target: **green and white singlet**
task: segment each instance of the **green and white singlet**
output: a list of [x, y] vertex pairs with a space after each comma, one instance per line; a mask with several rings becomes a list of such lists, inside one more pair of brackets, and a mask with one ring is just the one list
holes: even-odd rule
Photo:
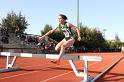
[[68, 26], [66, 21], [63, 26], [63, 28], [60, 24], [58, 27], [60, 31], [64, 34], [66, 40], [68, 40], [72, 38], [74, 38], [74, 34], [72, 32], [71, 27]]

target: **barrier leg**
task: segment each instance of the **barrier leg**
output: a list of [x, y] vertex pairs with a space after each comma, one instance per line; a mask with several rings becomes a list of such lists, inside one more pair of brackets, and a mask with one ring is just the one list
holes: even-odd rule
[[84, 61], [84, 81], [88, 81], [88, 62], [86, 61]]
[[6, 65], [6, 67], [7, 69], [13, 67], [14, 64], [16, 59], [16, 57], [15, 55], [11, 63], [10, 62], [10, 56], [7, 56]]
[[73, 60], [69, 60], [69, 62], [76, 76], [83, 77], [84, 77], [84, 73], [83, 72], [79, 72], [78, 69], [77, 69], [75, 64]]
[[13, 66], [15, 62], [17, 57], [15, 55], [14, 58], [13, 57], [12, 62], [10, 62], [10, 56], [6, 56], [6, 68], [0, 69], [0, 73], [5, 72], [14, 71], [19, 70], [19, 67], [13, 67]]
[[88, 75], [88, 61], [84, 61], [84, 80], [80, 82], [89, 82], [94, 79], [94, 78]]
[[73, 60], [69, 60], [69, 62], [76, 76], [80, 77], [84, 77], [84, 80], [80, 82], [89, 82], [94, 79], [94, 78], [88, 75], [88, 61], [84, 61], [84, 72], [79, 72]]

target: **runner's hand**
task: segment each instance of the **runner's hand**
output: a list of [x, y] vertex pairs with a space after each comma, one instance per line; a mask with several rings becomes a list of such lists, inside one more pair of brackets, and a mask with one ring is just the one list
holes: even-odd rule
[[43, 40], [44, 37], [42, 36], [37, 39], [42, 40]]
[[45, 38], [43, 36], [39, 36], [38, 38], [38, 42], [40, 42]]
[[81, 41], [81, 37], [78, 37], [78, 41]]

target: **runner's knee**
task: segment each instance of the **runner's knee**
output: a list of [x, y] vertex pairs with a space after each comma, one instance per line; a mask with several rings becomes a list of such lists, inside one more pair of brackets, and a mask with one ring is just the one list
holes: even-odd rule
[[67, 45], [64, 44], [60, 47], [63, 49], [65, 49]]
[[56, 51], [59, 51], [59, 47], [57, 45], [55, 48]]

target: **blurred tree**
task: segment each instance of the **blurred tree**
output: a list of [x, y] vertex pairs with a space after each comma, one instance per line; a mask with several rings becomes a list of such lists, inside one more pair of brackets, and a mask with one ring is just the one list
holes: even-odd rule
[[9, 31], [14, 32], [16, 32], [14, 31], [18, 29], [20, 32], [24, 32], [25, 30], [25, 28], [26, 30], [28, 25], [29, 25], [26, 20], [24, 16], [22, 16], [21, 12], [18, 14], [17, 14], [13, 11], [9, 13], [8, 13], [5, 19], [4, 17], [2, 20], [2, 23], [1, 24], [2, 28], [6, 28], [10, 30]]

